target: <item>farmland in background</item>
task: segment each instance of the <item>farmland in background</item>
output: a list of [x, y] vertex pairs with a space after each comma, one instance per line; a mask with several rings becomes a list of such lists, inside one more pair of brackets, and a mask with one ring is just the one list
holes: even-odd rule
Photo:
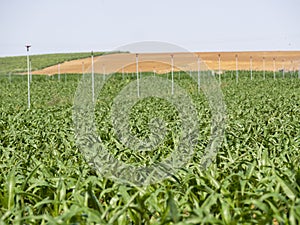
[[[250, 70], [251, 60], [252, 58], [252, 70], [257, 71], [277, 71], [284, 70], [288, 72], [291, 71], [298, 71], [300, 68], [300, 51], [273, 51], [265, 52], [263, 51], [259, 52], [197, 52], [193, 53], [185, 52], [173, 53], [175, 66], [175, 70], [196, 71], [197, 69], [197, 55], [206, 64], [209, 69], [217, 71], [219, 70], [218, 60], [220, 55], [220, 71], [229, 71], [236, 70], [236, 60], [238, 65], [238, 70]], [[99, 67], [105, 67], [106, 73], [112, 73], [116, 71], [122, 72], [121, 71], [123, 65], [124, 72], [132, 73], [136, 72], [135, 63], [135, 53], [123, 53], [121, 54], [106, 55], [101, 57], [95, 57], [96, 64], [99, 63], [98, 67], [99, 73], [102, 73], [103, 69]], [[144, 72], [147, 71], [155, 71], [158, 73], [165, 73], [171, 70], [171, 53], [141, 53], [139, 56], [139, 69]], [[60, 65], [61, 73], [82, 73], [82, 63], [84, 63], [85, 70], [91, 67], [91, 61], [90, 57], [85, 59], [75, 60], [69, 61]], [[56, 65], [33, 72], [37, 74], [51, 75], [56, 74], [58, 70], [57, 65]]]
[[[32, 71], [37, 70], [45, 68], [54, 65], [68, 61], [85, 58], [89, 57], [92, 53], [62, 53], [58, 54], [51, 54], [35, 55], [31, 55], [30, 57], [32, 64]], [[11, 72], [14, 73], [22, 72], [26, 72], [27, 70], [27, 61], [26, 56], [14, 56], [10, 57], [0, 57], [0, 76], [2, 75], [6, 75]], [[94, 54], [95, 56], [99, 56], [103, 54], [103, 52], [95, 52]]]

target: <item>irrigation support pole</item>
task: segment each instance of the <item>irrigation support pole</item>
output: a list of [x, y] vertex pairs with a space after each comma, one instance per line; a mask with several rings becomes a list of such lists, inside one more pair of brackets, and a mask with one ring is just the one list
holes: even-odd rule
[[294, 75], [295, 77], [295, 69], [294, 64], [292, 59], [291, 64], [292, 68], [291, 77], [292, 79]]
[[84, 78], [84, 62], [82, 62], [82, 78]]
[[30, 78], [30, 82], [32, 82], [32, 71], [31, 73], [32, 69], [31, 64], [31, 60], [29, 60], [29, 64]]
[[221, 85], [221, 56], [222, 55], [218, 54], [218, 68], [219, 72], [218, 70], [219, 74], [219, 82]]
[[30, 70], [29, 66], [30, 68], [29, 55], [29, 47], [30, 49], [31, 45], [25, 45], [25, 46], [27, 50], [27, 68], [28, 84], [28, 109], [30, 109]]
[[91, 67], [92, 71], [92, 98], [93, 104], [95, 102], [95, 98], [94, 87], [94, 55], [92, 50], [91, 53], [92, 69]]
[[9, 81], [11, 84], [11, 73], [13, 72], [9, 72]]
[[122, 80], [124, 80], [124, 66], [122, 66]]
[[265, 76], [265, 57], [263, 57], [263, 79], [267, 78]]
[[235, 55], [236, 61], [236, 83], [238, 83], [238, 55], [237, 54]]
[[282, 61], [282, 78], [284, 78], [285, 72], [284, 59]]
[[293, 61], [291, 60], [290, 74], [290, 78], [293, 78], [294, 72]]
[[106, 78], [106, 74], [105, 65], [103, 64], [102, 68], [103, 66], [103, 80], [107, 79]]
[[293, 65], [292, 72], [292, 77], [291, 77], [292, 79], [295, 75], [295, 69]]
[[273, 78], [276, 79], [276, 60], [274, 56], [273, 61]]
[[174, 95], [174, 58], [172, 57], [174, 57], [172, 53], [171, 56], [171, 73], [172, 87], [172, 95]]
[[136, 54], [136, 72], [137, 86], [137, 93], [138, 99], [140, 97], [139, 82], [139, 73], [138, 62], [139, 64], [138, 59], [138, 54]]
[[200, 92], [200, 60], [199, 55], [197, 60], [198, 68], [198, 95]]
[[252, 56], [250, 56], [250, 71], [251, 81], [253, 79], [252, 68]]
[[58, 64], [58, 80], [60, 80], [60, 64]]

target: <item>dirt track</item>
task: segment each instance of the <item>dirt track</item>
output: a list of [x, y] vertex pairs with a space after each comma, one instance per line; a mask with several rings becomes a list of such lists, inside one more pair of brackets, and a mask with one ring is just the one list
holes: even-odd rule
[[[174, 69], [176, 71], [180, 69], [186, 71], [198, 69], [198, 55], [200, 58], [200, 68], [204, 70], [208, 68], [214, 70], [218, 71], [219, 67], [219, 54], [220, 56], [220, 70], [236, 70], [236, 64], [239, 70], [250, 70], [250, 60], [252, 57], [252, 70], [264, 70], [273, 71], [275, 66], [275, 70], [285, 69], [286, 71], [293, 70], [298, 70], [300, 65], [300, 51], [273, 51], [271, 52], [216, 52], [194, 53], [143, 53], [138, 55], [139, 64], [138, 65], [139, 71], [155, 71], [158, 73], [163, 73], [171, 71], [171, 55], [173, 55]], [[136, 54], [125, 54], [113, 54], [96, 57], [94, 59], [94, 69], [95, 73], [105, 73], [120, 72], [124, 71], [129, 73], [136, 72]], [[71, 73], [89, 73], [91, 70], [91, 58], [87, 58], [85, 59], [75, 60], [63, 63], [60, 66], [60, 74]], [[38, 71], [34, 71], [33, 74], [39, 74], [52, 75], [58, 73], [58, 66], [56, 65]], [[237, 65], [236, 62], [236, 56], [237, 58]]]

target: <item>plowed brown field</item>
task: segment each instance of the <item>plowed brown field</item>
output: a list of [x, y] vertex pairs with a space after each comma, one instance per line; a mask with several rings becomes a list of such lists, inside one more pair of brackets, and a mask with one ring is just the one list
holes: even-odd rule
[[[142, 53], [138, 55], [139, 65], [139, 71], [155, 71], [158, 73], [163, 73], [171, 70], [171, 55], [173, 55], [175, 72], [177, 70], [197, 70], [198, 66], [197, 61], [199, 56], [202, 63], [200, 68], [205, 69], [204, 67], [214, 70], [219, 70], [219, 54], [220, 56], [220, 70], [234, 70], [237, 68], [240, 70], [250, 70], [250, 62], [252, 57], [252, 70], [262, 70], [264, 69], [269, 71], [285, 69], [286, 71], [293, 70], [298, 70], [300, 65], [300, 51], [258, 51], [256, 52], [209, 52], [187, 53]], [[136, 72], [136, 54], [130, 53], [123, 53], [119, 54], [112, 54], [100, 56], [94, 58], [94, 69], [96, 73], [110, 73], [118, 71], [130, 72]], [[74, 73], [91, 72], [91, 58], [70, 61], [60, 64], [60, 73]], [[52, 75], [58, 73], [58, 66], [55, 65], [38, 71], [34, 71], [33, 74], [39, 74]]]

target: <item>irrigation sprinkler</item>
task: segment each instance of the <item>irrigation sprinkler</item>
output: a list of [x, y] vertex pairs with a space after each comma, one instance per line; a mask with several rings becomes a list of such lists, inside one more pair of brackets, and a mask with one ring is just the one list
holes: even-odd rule
[[265, 57], [263, 57], [263, 79], [267, 78], [265, 76]]
[[298, 71], [298, 79], [300, 79], [300, 66], [299, 64]]
[[92, 71], [92, 98], [93, 104], [95, 100], [94, 85], [94, 55], [92, 50], [91, 52], [91, 59], [92, 63], [91, 61], [92, 65], [92, 69], [91, 67]]
[[124, 66], [122, 66], [122, 80], [124, 80]]
[[172, 57], [174, 57], [172, 53], [171, 56], [171, 72], [172, 86], [172, 95], [174, 95], [174, 58]]
[[154, 78], [156, 76], [155, 67], [153, 67], [153, 72]]
[[276, 60], [274, 56], [273, 61], [273, 78], [276, 79], [276, 72], [275, 74], [276, 70]]
[[138, 59], [138, 54], [136, 54], [136, 72], [137, 86], [137, 93], [138, 99], [140, 97], [139, 82], [139, 75], [138, 62], [139, 64]]
[[198, 68], [198, 95], [200, 92], [200, 60], [199, 55], [197, 60]]
[[239, 77], [238, 72], [238, 55], [237, 54], [235, 55], [236, 61], [236, 83], [238, 83], [238, 77], [239, 79], [238, 75]]
[[30, 109], [30, 70], [29, 66], [30, 68], [29, 57], [29, 50], [31, 46], [32, 45], [25, 45], [25, 46], [27, 50], [27, 70], [28, 74], [27, 72], [28, 80], [28, 109]]
[[221, 85], [221, 64], [220, 66], [221, 62], [221, 56], [222, 55], [218, 54], [218, 68], [219, 72], [218, 70], [219, 74], [219, 82]]
[[252, 68], [252, 61], [253, 59], [251, 55], [250, 57], [250, 71], [251, 81], [253, 79]]

